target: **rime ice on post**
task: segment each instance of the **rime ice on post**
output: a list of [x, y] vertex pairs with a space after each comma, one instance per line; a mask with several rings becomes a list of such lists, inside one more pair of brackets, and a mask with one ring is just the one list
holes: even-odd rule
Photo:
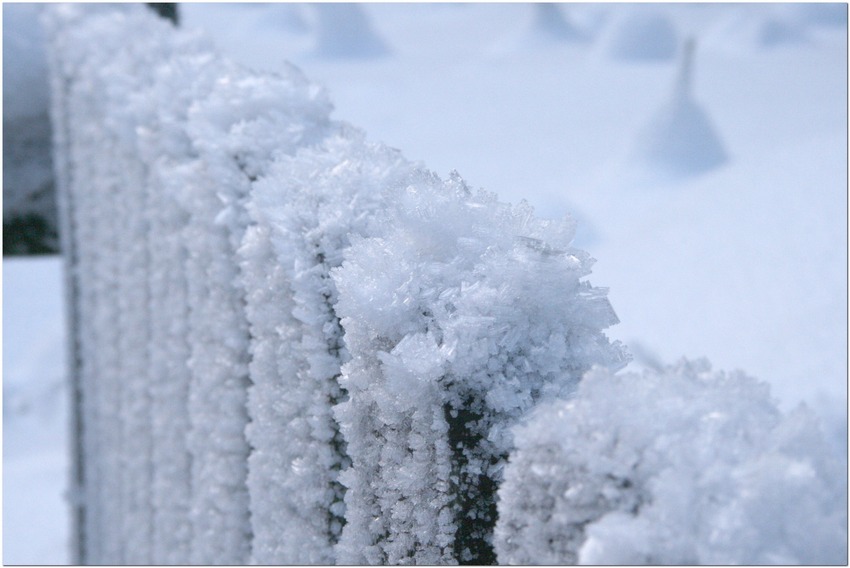
[[[79, 558], [89, 563], [244, 563], [251, 547], [250, 500], [261, 510], [268, 494], [249, 495], [247, 474], [249, 449], [244, 433], [249, 413], [287, 398], [255, 400], [254, 408], [248, 409], [249, 318], [261, 336], [265, 308], [275, 300], [264, 296], [266, 282], [259, 282], [252, 254], [239, 255], [250, 222], [245, 206], [252, 182], [262, 177], [273, 158], [321, 141], [328, 132], [330, 106], [323, 92], [291, 68], [281, 78], [254, 75], [213, 55], [184, 33], [160, 33], [163, 23], [139, 8], [130, 19], [119, 13], [125, 8], [59, 6], [47, 12], [52, 33], [60, 177], [73, 203], [67, 210], [70, 237], [79, 248], [72, 279], [81, 292], [78, 301], [81, 373], [81, 445]], [[280, 444], [280, 439], [268, 435], [258, 444], [257, 455]], [[272, 525], [260, 527], [260, 534], [280, 538]], [[251, 280], [253, 296], [246, 298], [245, 280]], [[264, 365], [260, 346], [255, 367]], [[326, 400], [324, 414], [329, 416], [332, 400]], [[260, 270], [270, 269], [267, 253]], [[278, 473], [266, 468], [267, 482]], [[135, 33], [145, 38], [127, 45]], [[290, 292], [286, 283], [274, 293]]]
[[79, 275], [81, 253], [75, 232], [77, 216], [71, 193], [73, 187], [70, 151], [73, 144], [73, 136], [70, 125], [72, 118], [67, 104], [73, 72], [59, 54], [63, 41], [58, 17], [45, 11], [41, 16], [41, 26], [46, 33], [48, 81], [50, 85], [50, 104], [49, 109], [51, 128], [53, 169], [55, 178], [59, 236], [63, 253], [63, 274], [66, 317], [68, 382], [71, 405], [69, 426], [70, 468], [68, 495], [71, 523], [70, 559], [72, 564], [84, 564], [86, 556], [87, 511], [85, 453], [91, 444], [86, 433], [88, 420], [85, 395], [86, 385], [83, 357], [84, 331], [87, 326], [82, 314], [84, 306]]
[[192, 533], [189, 517], [191, 502], [191, 460], [187, 437], [189, 431], [188, 394], [191, 375], [188, 366], [191, 351], [188, 338], [189, 327], [188, 268], [189, 249], [184, 239], [184, 229], [189, 217], [184, 200], [203, 179], [201, 163], [193, 149], [187, 132], [188, 110], [193, 101], [208, 96], [220, 71], [219, 63], [209, 56], [209, 48], [196, 38], [180, 34], [170, 40], [176, 53], [167, 63], [156, 68], [156, 90], [150, 94], [149, 103], [157, 108], [157, 121], [140, 129], [140, 155], [150, 166], [149, 212], [151, 217], [148, 245], [155, 259], [148, 276], [150, 295], [149, 308], [153, 324], [150, 333], [150, 367], [149, 372], [153, 439], [151, 493], [153, 511], [152, 542], [152, 563], [174, 565], [189, 564]]
[[[129, 339], [138, 342], [148, 329], [145, 309], [137, 309], [146, 295], [143, 276], [139, 286], [137, 279], [145, 270], [146, 260], [133, 237], [145, 238], [144, 207], [128, 212], [127, 207], [144, 201], [144, 171], [134, 157], [134, 138], [126, 120], [140, 109], [126, 105], [126, 95], [149, 84], [144, 72], [130, 78], [126, 72], [127, 59], [134, 59], [121, 31], [145, 26], [136, 8], [58, 6], [45, 12], [44, 21], [51, 42], [53, 85], [58, 96], [53, 100], [62, 190], [76, 195], [73, 204], [67, 203], [66, 240], [74, 251], [71, 281], [79, 293], [76, 307], [79, 343], [74, 347], [80, 364], [78, 392], [81, 415], [77, 459], [82, 502], [77, 547], [80, 559], [90, 563], [143, 562], [148, 558], [149, 543], [145, 527], [151, 525], [146, 462], [150, 451], [149, 421], [145, 388], [145, 352], [129, 346]], [[93, 54], [89, 48], [92, 35], [100, 37], [100, 51]], [[122, 297], [133, 305], [121, 305]]]
[[352, 360], [344, 366], [342, 383], [351, 397], [337, 409], [353, 466], [340, 476], [346, 488], [347, 522], [338, 549], [341, 563], [494, 563], [491, 539], [496, 514], [495, 495], [505, 458], [512, 445], [510, 427], [537, 401], [573, 392], [582, 373], [596, 363], [617, 368], [626, 361], [622, 347], [608, 342], [601, 330], [617, 321], [603, 291], [580, 280], [590, 272], [592, 258], [571, 246], [573, 223], [536, 220], [529, 205], [508, 206], [486, 192], [472, 193], [457, 175], [445, 182], [428, 172], [420, 172], [407, 186], [388, 195], [389, 210], [379, 217], [380, 236], [355, 241], [335, 277], [340, 294], [338, 306]]
[[707, 114], [695, 101], [692, 94], [693, 57], [696, 41], [689, 39], [686, 43], [672, 95], [671, 100], [661, 107], [641, 133], [637, 142], [637, 152], [640, 160], [649, 166], [657, 168], [663, 173], [682, 176], [698, 174], [721, 166], [727, 159], [723, 145]]
[[[343, 489], [336, 476], [349, 464], [344, 442], [331, 407], [346, 396], [339, 384], [340, 365], [348, 358], [335, 308], [337, 292], [329, 271], [342, 263], [342, 255], [352, 236], [374, 233], [372, 219], [381, 202], [383, 188], [400, 184], [411, 168], [397, 151], [366, 143], [359, 132], [343, 126], [317, 146], [301, 149], [293, 156], [279, 156], [265, 177], [254, 184], [249, 210], [258, 227], [246, 237], [242, 252], [246, 266], [255, 266], [255, 278], [274, 278], [275, 286], [250, 286], [256, 293], [248, 298], [254, 339], [251, 398], [252, 420], [247, 433], [256, 450], [251, 457], [249, 482], [252, 496], [252, 518], [255, 529], [253, 562], [265, 564], [326, 564], [336, 562], [334, 548], [344, 524]], [[260, 268], [261, 258], [268, 258], [269, 268]]]
[[74, 48], [65, 23], [69, 19], [67, 6], [64, 13], [48, 9], [42, 13], [42, 24], [46, 37], [49, 77], [51, 88], [51, 118], [61, 237], [65, 268], [66, 296], [69, 306], [69, 342], [73, 427], [71, 494], [73, 534], [73, 562], [81, 564], [96, 556], [92, 550], [100, 547], [92, 531], [99, 525], [96, 503], [90, 484], [95, 477], [98, 469], [86, 455], [97, 456], [97, 424], [93, 416], [94, 405], [95, 370], [93, 365], [94, 335], [92, 322], [89, 316], [94, 310], [93, 280], [91, 259], [86, 249], [80, 247], [80, 240], [86, 228], [92, 230], [88, 236], [92, 236], [94, 226], [88, 222], [91, 208], [78, 209], [77, 204], [87, 198], [84, 192], [72, 196], [77, 187], [74, 181], [80, 170], [71, 158], [78, 144], [77, 123], [82, 117], [75, 113], [71, 99], [73, 84], [80, 67], [80, 61], [72, 61], [63, 56]]
[[[123, 44], [128, 34], [137, 33], [142, 39], [110, 53], [101, 69], [107, 79], [107, 131], [116, 132], [113, 144], [108, 145], [118, 172], [120, 201], [114, 217], [120, 228], [115, 236], [121, 250], [117, 300], [123, 389], [122, 398], [123, 457], [122, 502], [124, 562], [145, 564], [188, 562], [189, 459], [185, 436], [188, 429], [186, 388], [188, 384], [186, 329], [185, 254], [181, 239], [184, 218], [173, 198], [183, 190], [186, 181], [174, 163], [191, 160], [185, 129], [186, 110], [198, 89], [193, 86], [209, 81], [197, 52], [202, 48], [190, 39], [173, 34], [170, 27], [143, 11], [110, 21], [108, 31]], [[181, 57], [190, 59], [196, 64], [189, 74]]]
[[[294, 464], [280, 458], [289, 454], [288, 449], [297, 445], [298, 431], [280, 417], [292, 408], [301, 421], [309, 420], [299, 398], [288, 387], [300, 367], [292, 354], [296, 322], [291, 315], [294, 305], [286, 274], [292, 258], [276, 256], [272, 246], [271, 235], [275, 227], [267, 222], [266, 211], [256, 206], [255, 188], [264, 183], [275, 160], [284, 160], [300, 148], [317, 144], [332, 130], [329, 118], [331, 107], [324, 91], [307, 81], [296, 68], [289, 68], [285, 76], [274, 80], [255, 78], [238, 82], [231, 88], [245, 91], [239, 98], [247, 101], [245, 107], [251, 114], [251, 122], [234, 124], [228, 153], [234, 156], [245, 190], [233, 203], [247, 226], [247, 231], [232, 234], [232, 244], [238, 252], [242, 284], [245, 290], [245, 312], [251, 335], [250, 385], [246, 402], [250, 421], [245, 430], [252, 448], [246, 480], [249, 494], [252, 537], [250, 561], [259, 564], [295, 563], [306, 554], [312, 564], [330, 561], [327, 556], [310, 556], [308, 552], [323, 545], [314, 538], [297, 539], [297, 546], [286, 546], [309, 520], [305, 520], [306, 511], [300, 511], [298, 522], [280, 523], [280, 515], [291, 519], [293, 512], [286, 507], [285, 498], [297, 500], [301, 495], [281, 494], [279, 479], [287, 477]], [[289, 194], [284, 184], [274, 185], [272, 203], [276, 205]], [[304, 466], [320, 478], [325, 463]], [[219, 111], [225, 111], [232, 94], [218, 99]]]
[[[147, 167], [138, 157], [136, 125], [150, 122], [154, 114], [147, 103], [152, 85], [151, 73], [159, 59], [158, 48], [165, 40], [143, 13], [118, 17], [108, 23], [120, 30], [132, 30], [140, 35], [138, 40], [124, 43], [105, 58], [100, 67], [105, 87], [103, 130], [111, 139], [100, 147], [107, 154], [101, 157], [113, 170], [112, 175], [115, 206], [111, 213], [117, 226], [115, 240], [117, 263], [114, 296], [117, 318], [109, 323], [117, 339], [119, 362], [118, 377], [122, 384], [120, 401], [121, 473], [121, 508], [123, 564], [150, 564], [150, 535], [152, 524], [151, 494], [152, 456], [151, 413], [147, 371], [150, 365], [148, 350], [140, 347], [147, 345], [150, 326], [148, 306], [149, 298], [147, 277], [150, 267], [147, 244], [148, 234]], [[125, 36], [113, 32], [114, 41]]]
[[[287, 390], [286, 383], [297, 373], [297, 365], [288, 357], [296, 325], [291, 315], [293, 304], [282, 265], [272, 249], [270, 235], [272, 228], [252, 213], [253, 224], [246, 231], [240, 252], [242, 277], [246, 285], [246, 312], [251, 334], [251, 359], [249, 367], [251, 379], [247, 401], [250, 422], [246, 428], [246, 437], [254, 450], [249, 457], [247, 483], [249, 491], [252, 533], [251, 564], [287, 564], [288, 553], [294, 555], [314, 545], [310, 540], [303, 540], [295, 547], [281, 547], [280, 543], [287, 542], [292, 529], [285, 521], [298, 513], [284, 505], [285, 497], [296, 498], [296, 493], [283, 494], [281, 477], [285, 478], [292, 470], [292, 462], [280, 457], [287, 456], [295, 434], [282, 416], [293, 406], [298, 410], [298, 404]], [[310, 522], [305, 512], [304, 522]]]
[[153, 84], [182, 66], [173, 52], [193, 49], [140, 7], [92, 6], [59, 6], [46, 10], [44, 18], [52, 44], [59, 170], [70, 218], [66, 226], [74, 252], [73, 283], [81, 293], [77, 307], [80, 343], [81, 381], [80, 391], [81, 433], [79, 474], [83, 492], [77, 549], [80, 563], [188, 563], [188, 462], [184, 436], [186, 432], [185, 305], [180, 235], [182, 220], [176, 206], [159, 189], [178, 195], [184, 186], [172, 169], [173, 163], [189, 159], [183, 126], [174, 126], [197, 93], [189, 88], [203, 65], [195, 66], [176, 81], [164, 80], [167, 96]]
[[767, 385], [738, 373], [712, 372], [706, 361], [683, 362], [659, 372], [618, 375], [596, 369], [583, 379], [574, 398], [541, 406], [516, 433], [516, 449], [511, 455], [499, 493], [499, 520], [494, 538], [500, 564], [680, 564], [846, 564], [846, 461], [831, 453], [813, 415], [802, 407], [783, 416], [770, 398]]
[[252, 182], [263, 176], [275, 152], [292, 153], [300, 146], [322, 138], [327, 123], [328, 105], [316, 104], [317, 90], [293, 69], [282, 77], [258, 76], [232, 64], [224, 67], [210, 95], [190, 108], [188, 131], [195, 149], [204, 163], [204, 182], [193, 187], [187, 206], [190, 216], [185, 238], [189, 247], [190, 338], [192, 379], [189, 391], [190, 437], [194, 486], [191, 516], [194, 532], [191, 562], [202, 564], [241, 564], [249, 560], [251, 527], [247, 483], [249, 447], [244, 433], [248, 422], [247, 393], [249, 385], [249, 324], [245, 312], [245, 290], [236, 255], [250, 221], [245, 206]]

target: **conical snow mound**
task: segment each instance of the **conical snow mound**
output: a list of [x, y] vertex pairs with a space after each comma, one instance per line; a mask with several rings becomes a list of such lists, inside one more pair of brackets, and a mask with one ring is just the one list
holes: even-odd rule
[[314, 51], [316, 55], [333, 58], [365, 58], [381, 56], [389, 53], [389, 49], [384, 42], [373, 29], [365, 13], [360, 5], [345, 3], [319, 3], [314, 5], [317, 13], [317, 39]]
[[609, 35], [607, 50], [611, 57], [622, 60], [668, 60], [674, 58], [677, 50], [677, 36], [675, 28], [666, 16], [655, 12], [649, 11], [644, 7], [638, 7], [615, 23]]
[[673, 173], [682, 174], [692, 174], [713, 169], [726, 161], [726, 153], [705, 111], [692, 100], [684, 97], [676, 97], [667, 105], [661, 108], [643, 135], [642, 139], [643, 156], [647, 162], [663, 167]]
[[690, 92], [691, 63], [694, 43], [690, 40], [686, 47], [672, 99], [658, 111], [639, 137], [638, 152], [639, 156], [646, 164], [675, 175], [690, 175], [700, 173], [718, 167], [727, 160], [725, 149], [706, 112], [694, 101]]

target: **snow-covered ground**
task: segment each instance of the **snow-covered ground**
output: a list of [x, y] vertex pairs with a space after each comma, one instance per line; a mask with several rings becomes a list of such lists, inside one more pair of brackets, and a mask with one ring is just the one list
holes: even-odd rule
[[68, 418], [67, 389], [65, 382], [65, 333], [62, 264], [58, 257], [6, 258], [3, 262], [3, 564], [61, 564], [69, 561], [67, 549], [70, 522], [64, 497], [68, 484], [67, 422]]
[[[206, 29], [224, 53], [255, 68], [274, 71], [290, 60], [328, 88], [338, 117], [365, 129], [370, 138], [398, 148], [443, 176], [456, 168], [471, 185], [496, 192], [506, 201], [528, 200], [544, 218], [573, 214], [579, 220], [578, 244], [599, 259], [589, 280], [607, 288], [621, 322], [609, 334], [629, 344], [637, 358], [633, 366], [671, 363], [681, 356], [707, 356], [717, 369], [740, 369], [769, 383], [785, 408], [804, 400], [820, 413], [839, 447], [846, 448], [847, 312], [847, 5], [562, 5], [563, 25], [555, 27], [551, 11], [541, 25], [533, 4], [373, 4], [362, 12], [375, 35], [358, 57], [339, 57], [342, 41], [364, 42], [364, 30], [328, 35], [327, 27], [339, 24], [339, 13], [296, 4], [183, 4], [183, 27]], [[4, 490], [4, 563], [63, 563], [68, 524], [62, 499], [67, 469], [61, 271], [58, 259], [7, 260], [3, 262]], [[717, 139], [723, 158], [703, 161], [691, 150], [690, 169], [664, 171], [664, 156], [693, 145], [693, 133], [707, 125]], [[683, 39], [695, 37], [687, 106], [677, 99]], [[645, 54], [649, 59], [627, 58], [624, 53]]]

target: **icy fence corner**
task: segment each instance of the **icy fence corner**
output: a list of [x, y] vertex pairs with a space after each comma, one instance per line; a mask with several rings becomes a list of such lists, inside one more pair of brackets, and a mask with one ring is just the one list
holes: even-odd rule
[[178, 30], [136, 5], [57, 5], [46, 8], [43, 19], [49, 40], [55, 156], [70, 297], [74, 389], [76, 562], [90, 564], [171, 564], [492, 563], [497, 490], [512, 442], [511, 427], [540, 401], [570, 395], [591, 365], [621, 367], [626, 353], [600, 331], [617, 321], [604, 292], [585, 283], [593, 259], [571, 247], [572, 224], [537, 220], [527, 205], [508, 206], [485, 192], [472, 192], [457, 175], [445, 181], [404, 159], [398, 152], [366, 141], [360, 131], [331, 120], [327, 94], [292, 68], [280, 75], [256, 74], [218, 57], [202, 39]]

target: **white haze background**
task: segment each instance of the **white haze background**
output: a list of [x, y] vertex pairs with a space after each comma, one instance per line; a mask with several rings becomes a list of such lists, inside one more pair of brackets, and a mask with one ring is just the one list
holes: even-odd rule
[[[565, 22], [529, 4], [372, 4], [352, 16], [352, 6], [182, 4], [182, 26], [207, 30], [224, 54], [255, 68], [274, 71], [290, 60], [328, 88], [338, 117], [365, 129], [370, 139], [390, 144], [444, 176], [456, 168], [471, 185], [496, 192], [503, 201], [529, 200], [541, 217], [575, 216], [579, 223], [577, 244], [598, 259], [589, 281], [610, 288], [610, 299], [621, 321], [608, 334], [629, 344], [635, 358], [630, 370], [706, 355], [716, 369], [739, 369], [768, 382], [784, 410], [802, 401], [817, 411], [837, 451], [846, 451], [847, 301], [847, 5], [657, 5], [577, 4], [557, 7]], [[3, 259], [4, 563], [66, 563], [69, 523], [63, 498], [68, 468], [62, 273], [58, 258]], [[4, 5], [4, 113], [24, 113], [45, 102], [37, 72], [44, 66], [33, 5]], [[676, 95], [683, 43], [688, 35], [696, 38], [687, 105]], [[677, 159], [676, 149], [705, 141], [705, 127], [716, 135], [716, 147], [695, 147], [706, 159]], [[339, 32], [340, 23], [360, 18], [366, 27]]]

